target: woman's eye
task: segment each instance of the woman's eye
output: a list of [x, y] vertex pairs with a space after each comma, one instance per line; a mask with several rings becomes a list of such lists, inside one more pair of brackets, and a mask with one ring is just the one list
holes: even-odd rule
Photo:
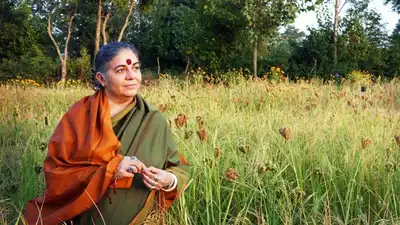
[[121, 68], [122, 69], [119, 69], [115, 72], [119, 73], [122, 73], [125, 69]]
[[134, 68], [133, 66], [133, 70], [135, 70], [135, 71], [140, 69], [140, 67], [139, 66], [135, 66]]

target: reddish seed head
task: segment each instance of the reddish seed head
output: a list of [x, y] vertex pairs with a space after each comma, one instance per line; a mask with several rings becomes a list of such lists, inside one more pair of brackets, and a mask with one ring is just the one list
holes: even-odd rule
[[132, 61], [129, 59], [127, 59], [126, 62], [128, 65], [131, 65]]

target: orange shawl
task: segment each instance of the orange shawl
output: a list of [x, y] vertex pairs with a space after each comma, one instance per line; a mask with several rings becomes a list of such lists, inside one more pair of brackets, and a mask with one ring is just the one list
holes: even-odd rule
[[[123, 156], [116, 153], [120, 146], [120, 142], [113, 132], [109, 109], [108, 101], [104, 93], [101, 91], [93, 95], [85, 97], [73, 105], [67, 113], [62, 118], [50, 140], [48, 150], [48, 154], [44, 162], [44, 168], [46, 187], [44, 195], [28, 202], [24, 216], [27, 224], [43, 224], [47, 225], [60, 223], [68, 220], [90, 208], [103, 197], [113, 180], [114, 172]], [[124, 184], [129, 185], [129, 181]]]

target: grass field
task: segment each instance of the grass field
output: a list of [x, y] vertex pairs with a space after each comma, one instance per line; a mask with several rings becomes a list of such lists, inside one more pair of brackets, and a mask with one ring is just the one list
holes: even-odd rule
[[[194, 167], [192, 181], [184, 196], [169, 211], [168, 224], [372, 224], [400, 224], [400, 152], [394, 136], [400, 135], [400, 82], [394, 80], [390, 83], [369, 86], [367, 92], [361, 93], [359, 87], [346, 85], [339, 91], [335, 85], [323, 85], [317, 81], [312, 82], [271, 84], [266, 81], [239, 80], [227, 86], [200, 84], [164, 79], [156, 84], [143, 87], [141, 92], [147, 101], [165, 110], [164, 114], [171, 123], [179, 149]], [[78, 99], [93, 92], [87, 88], [60, 89], [36, 87], [20, 88], [16, 86], [6, 85], [0, 87], [0, 224], [15, 224], [26, 201], [41, 194], [44, 186], [43, 173], [39, 171], [46, 152], [48, 140], [63, 113]], [[174, 122], [180, 112], [189, 118], [187, 124], [179, 129]], [[202, 137], [208, 136], [203, 142], [199, 137], [199, 123], [204, 123], [204, 131], [200, 132]]]

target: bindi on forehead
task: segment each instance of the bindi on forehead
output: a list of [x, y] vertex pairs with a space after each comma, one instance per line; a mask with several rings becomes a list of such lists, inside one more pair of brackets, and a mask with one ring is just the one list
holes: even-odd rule
[[127, 65], [131, 65], [132, 62], [131, 59], [127, 59], [126, 61]]

